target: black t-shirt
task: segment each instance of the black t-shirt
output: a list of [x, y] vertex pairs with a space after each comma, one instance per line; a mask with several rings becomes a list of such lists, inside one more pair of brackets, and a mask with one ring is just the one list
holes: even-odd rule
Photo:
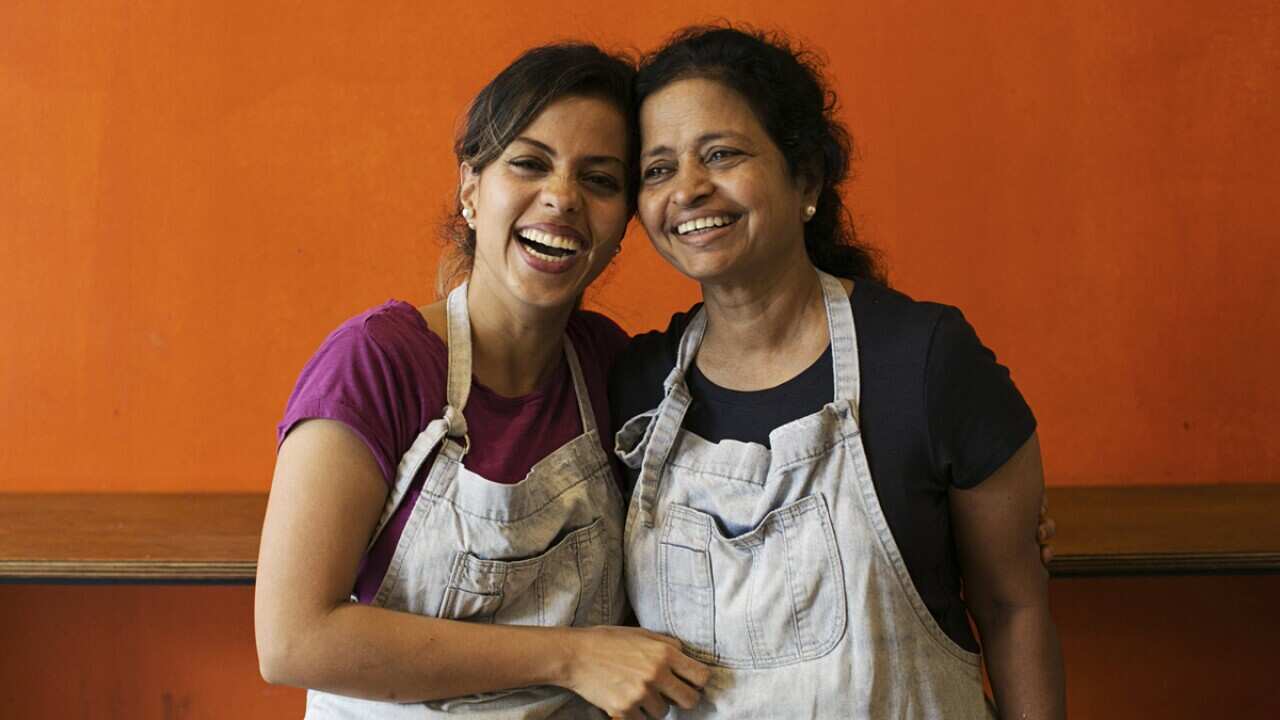
[[[880, 504], [917, 590], [942, 629], [961, 646], [977, 651], [961, 596], [961, 578], [951, 527], [947, 488], [972, 488], [1001, 467], [1035, 430], [1035, 418], [1009, 376], [957, 308], [913, 299], [868, 279], [858, 279], [851, 295], [861, 373], [860, 417], [863, 443]], [[816, 412], [834, 396], [830, 347], [811, 367], [779, 386], [761, 391], [739, 392], [713, 385], [694, 366], [687, 379], [693, 400], [682, 427], [714, 442], [731, 439], [768, 445], [768, 433], [775, 427]], [[673, 368], [681, 335], [698, 306], [673, 317], [667, 330], [638, 335], [614, 366], [609, 382], [614, 428], [661, 403], [664, 379]], [[625, 468], [629, 487], [634, 485], [637, 473]]]

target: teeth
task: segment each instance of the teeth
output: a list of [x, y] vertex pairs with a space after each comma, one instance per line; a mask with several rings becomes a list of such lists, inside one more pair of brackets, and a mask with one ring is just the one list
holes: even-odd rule
[[698, 218], [681, 223], [676, 227], [677, 234], [686, 234], [694, 231], [712, 227], [719, 227], [728, 225], [734, 222], [734, 218], [727, 216], [713, 216], [709, 217]]
[[527, 245], [523, 247], [529, 253], [538, 258], [548, 262], [565, 262], [574, 257], [573, 255], [555, 256], [545, 253], [539, 251], [533, 247]]
[[571, 237], [556, 236], [538, 229], [531, 228], [521, 231], [521, 236], [530, 241], [543, 245], [573, 252], [577, 252], [582, 249], [580, 241]]

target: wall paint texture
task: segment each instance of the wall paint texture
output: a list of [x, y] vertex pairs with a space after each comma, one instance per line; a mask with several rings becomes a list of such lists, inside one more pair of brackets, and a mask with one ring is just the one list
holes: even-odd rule
[[[1050, 484], [1280, 482], [1280, 385], [1273, 376], [1280, 324], [1280, 236], [1273, 209], [1280, 192], [1280, 7], [1270, 1], [1078, 3], [819, 2], [535, 3], [264, 3], [14, 2], [0, 7], [0, 305], [0, 491], [217, 492], [266, 490], [274, 454], [274, 427], [298, 370], [325, 335], [346, 317], [393, 296], [422, 304], [432, 299], [440, 222], [456, 188], [451, 139], [468, 98], [522, 48], [558, 38], [586, 38], [614, 47], [651, 48], [674, 27], [721, 17], [784, 30], [822, 51], [860, 154], [849, 194], [862, 236], [884, 252], [894, 285], [912, 295], [958, 305], [1013, 374], [1038, 415]], [[267, 717], [298, 704], [296, 692], [269, 688], [253, 675], [249, 591], [230, 588], [0, 588], [6, 655], [57, 662], [31, 677], [0, 672], [4, 698], [118, 698], [120, 714], [82, 705], [47, 715], [37, 703], [23, 706], [30, 717]], [[1280, 590], [1269, 580], [1054, 583], [1054, 600], [1070, 602], [1065, 632], [1073, 704], [1103, 718], [1123, 644], [1138, 639], [1089, 632], [1119, 618], [1152, 623], [1149, 607], [1178, 607], [1190, 627], [1260, 627], [1272, 645], [1280, 633], [1254, 597], [1280, 601]], [[587, 299], [633, 332], [655, 327], [696, 300], [696, 288], [666, 268], [634, 226], [620, 258]], [[1160, 687], [1174, 698], [1209, 697], [1178, 673], [1260, 692], [1269, 675], [1247, 652], [1206, 670], [1197, 645], [1172, 642], [1180, 623], [1156, 624], [1147, 639], [1169, 649], [1124, 669], [1135, 694]], [[128, 681], [92, 668], [114, 662], [111, 647], [73, 644], [52, 657], [41, 648], [90, 631], [95, 617], [129, 629], [139, 657], [187, 657], [192, 671], [134, 658]], [[1163, 717], [1200, 717], [1182, 701], [1170, 703]], [[1228, 693], [1254, 711], [1264, 698]], [[1214, 599], [1215, 583], [1245, 595]]]

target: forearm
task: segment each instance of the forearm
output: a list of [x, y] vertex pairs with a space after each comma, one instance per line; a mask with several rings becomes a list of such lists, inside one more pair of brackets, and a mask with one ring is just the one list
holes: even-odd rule
[[566, 683], [573, 629], [506, 626], [445, 620], [350, 603], [345, 603], [277, 635], [274, 642], [260, 643], [263, 676], [270, 682], [323, 690], [361, 698], [399, 702], [417, 702], [534, 685]]
[[984, 609], [975, 608], [974, 613], [982, 641], [984, 659], [1000, 716], [1004, 720], [1062, 720], [1065, 716], [1065, 685], [1060, 646], [1046, 600], [1038, 604], [1022, 605], [999, 605]]

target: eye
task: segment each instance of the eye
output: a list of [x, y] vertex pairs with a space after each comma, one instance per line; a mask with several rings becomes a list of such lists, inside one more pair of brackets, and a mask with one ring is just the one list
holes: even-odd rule
[[518, 157], [508, 160], [508, 165], [513, 167], [520, 171], [531, 173], [545, 172], [547, 168], [547, 164], [538, 158], [530, 157]]
[[611, 175], [599, 173], [588, 175], [584, 178], [585, 182], [605, 191], [612, 192], [618, 192], [621, 188], [621, 183]]
[[710, 163], [725, 161], [743, 154], [739, 151], [728, 148], [714, 148], [706, 155], [705, 162]]
[[642, 180], [646, 183], [658, 182], [671, 174], [673, 170], [669, 166], [661, 165], [654, 165], [645, 169], [642, 174]]

